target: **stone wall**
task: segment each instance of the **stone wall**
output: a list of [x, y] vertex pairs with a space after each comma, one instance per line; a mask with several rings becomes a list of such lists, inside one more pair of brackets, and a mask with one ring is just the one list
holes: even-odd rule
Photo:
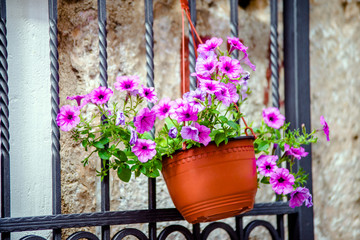
[[[359, 75], [359, 17], [359, 3], [352, 1], [330, 0], [311, 1], [310, 17], [312, 124], [313, 128], [320, 128], [319, 117], [323, 114], [330, 125], [332, 142], [328, 143], [321, 139], [318, 144], [313, 146], [313, 157], [315, 232], [317, 239], [356, 239], [360, 238], [359, 213], [360, 191], [352, 188], [360, 179], [357, 174], [360, 167], [356, 160], [359, 154], [359, 126], [357, 122], [358, 113], [355, 106], [359, 106], [359, 97], [355, 95], [360, 83], [357, 79]], [[67, 103], [66, 96], [87, 93], [99, 84], [97, 5], [95, 0], [61, 0], [59, 4], [59, 49], [60, 71], [60, 105]], [[107, 1], [108, 59], [109, 86], [113, 85], [116, 75], [139, 75], [145, 85], [145, 47], [144, 0], [123, 1]], [[159, 98], [167, 96], [174, 98], [180, 96], [180, 56], [181, 16], [179, 0], [154, 0], [154, 22], [155, 84]], [[258, 120], [263, 107], [266, 85], [266, 71], [268, 66], [270, 9], [267, 0], [252, 0], [246, 9], [239, 8], [239, 36], [249, 48], [250, 59], [257, 65], [257, 71], [252, 75], [251, 84], [253, 93], [243, 110], [251, 120]], [[61, 144], [63, 213], [91, 212], [100, 210], [99, 200], [100, 181], [95, 172], [99, 167], [99, 160], [92, 157], [89, 165], [85, 169], [80, 162], [85, 156], [80, 145], [73, 143], [68, 133], [62, 133]], [[229, 21], [229, 4], [227, 0], [197, 0], [197, 29], [202, 36], [216, 36], [224, 38], [230, 34]], [[111, 210], [143, 209], [147, 208], [147, 180], [143, 176], [128, 183], [119, 182], [116, 175], [111, 175]], [[161, 177], [157, 181], [157, 206], [161, 208], [173, 206]], [[272, 196], [267, 189], [260, 189], [257, 198], [257, 202], [265, 202]], [[265, 239], [266, 232], [260, 229], [252, 239]], [[212, 239], [226, 239], [223, 232], [219, 231], [214, 234]], [[279, 47], [282, 51], [282, 27], [279, 23]], [[147, 232], [147, 224], [133, 226]], [[264, 219], [274, 222], [276, 218], [268, 217]], [[124, 226], [112, 229], [113, 234]], [[94, 232], [98, 232], [99, 228], [88, 228]], [[67, 235], [76, 230], [65, 230]], [[165, 224], [158, 224], [159, 231]], [[171, 239], [182, 239], [176, 235]], [[234, 226], [231, 219], [226, 221]], [[283, 15], [279, 15], [280, 23]], [[178, 223], [189, 225], [182, 221]]]

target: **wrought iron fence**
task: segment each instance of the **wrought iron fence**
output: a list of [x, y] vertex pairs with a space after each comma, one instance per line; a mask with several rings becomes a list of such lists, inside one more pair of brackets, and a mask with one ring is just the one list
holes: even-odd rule
[[[193, 225], [192, 231], [180, 225], [171, 225], [165, 228], [158, 234], [157, 229], [157, 222], [184, 220], [176, 209], [156, 209], [156, 186], [154, 178], [148, 180], [148, 210], [118, 211], [110, 211], [109, 184], [109, 178], [105, 177], [101, 184], [101, 212], [74, 214], [61, 214], [60, 149], [60, 134], [56, 121], [56, 116], [59, 110], [59, 74], [57, 28], [57, 0], [49, 0], [50, 52], [51, 85], [52, 169], [52, 215], [30, 217], [12, 218], [10, 211], [10, 197], [9, 110], [7, 60], [6, 13], [6, 0], [0, 0], [0, 91], [1, 161], [1, 215], [0, 224], [1, 240], [10, 239], [10, 232], [49, 229], [53, 229], [53, 239], [57, 240], [62, 238], [61, 229], [90, 226], [101, 226], [101, 239], [122, 239], [127, 236], [134, 236], [141, 240], [150, 239], [166, 239], [172, 232], [181, 232], [187, 240], [207, 239], [211, 232], [216, 229], [223, 229], [232, 240], [247, 240], [252, 230], [259, 226], [266, 227], [273, 239], [285, 239], [284, 222], [284, 215], [288, 215], [288, 239], [293, 240], [297, 239], [306, 240], [314, 239], [313, 222], [313, 210], [302, 207], [295, 209], [289, 208], [287, 202], [277, 202], [256, 204], [252, 211], [235, 217], [236, 229], [222, 222], [213, 222], [201, 230], [200, 224]], [[292, 128], [299, 128], [302, 122], [310, 127], [310, 95], [309, 62], [309, 0], [283, 0], [284, 20], [284, 50], [285, 84], [285, 112], [287, 120], [293, 123]], [[273, 107], [279, 107], [278, 47], [277, 22], [277, 0], [270, 0], [271, 17], [270, 38], [270, 58]], [[145, 0], [146, 57], [147, 85], [153, 87], [154, 83], [153, 22], [153, 0]], [[106, 0], [98, 0], [99, 47], [100, 85], [107, 86]], [[230, 0], [230, 27], [232, 36], [238, 36], [238, 5], [241, 0]], [[111, 238], [110, 233], [110, 225], [125, 225], [134, 223], [148, 223], [148, 237], [141, 230], [126, 227]], [[277, 220], [276, 228], [267, 221], [255, 220], [243, 227], [243, 217], [259, 215], [275, 215]], [[80, 231], [70, 236], [68, 240], [83, 239], [100, 239], [92, 233]], [[311, 158], [310, 154], [306, 161], [302, 161], [302, 167], [310, 174], [307, 186], [312, 193]], [[194, 71], [195, 61], [194, 44], [189, 37], [189, 63], [190, 72]], [[192, 23], [196, 24], [196, 0], [189, 0]], [[28, 240], [45, 239], [42, 237], [31, 235], [21, 238]], [[190, 88], [195, 88], [195, 79], [191, 78]], [[306, 150], [311, 153], [311, 145]], [[238, 53], [233, 53], [236, 58]]]

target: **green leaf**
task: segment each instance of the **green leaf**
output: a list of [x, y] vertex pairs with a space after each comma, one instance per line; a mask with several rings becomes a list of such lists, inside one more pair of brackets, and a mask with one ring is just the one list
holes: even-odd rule
[[88, 143], [87, 139], [85, 139], [82, 141], [82, 145], [85, 149], [87, 147]]
[[128, 159], [127, 155], [122, 151], [121, 150], [118, 150], [112, 154], [119, 159], [124, 162], [126, 162]]
[[220, 114], [220, 112], [218, 110], [214, 109], [210, 109], [210, 112], [214, 114]]
[[108, 143], [109, 143], [109, 138], [105, 137], [103, 138], [99, 141], [99, 142], [104, 145]]
[[125, 162], [128, 164], [135, 164], [137, 162], [134, 160], [129, 160]]
[[103, 149], [102, 149], [98, 151], [98, 154], [101, 159], [105, 159], [106, 160], [110, 159], [111, 155], [107, 150]]
[[166, 119], [165, 117], [165, 121], [168, 127], [170, 128], [174, 126], [173, 122], [167, 117]]
[[117, 174], [120, 179], [125, 182], [129, 182], [129, 181], [131, 177], [131, 170], [128, 168], [118, 168]]
[[228, 121], [228, 119], [224, 116], [220, 116], [219, 118], [223, 123], [227, 123]]
[[160, 170], [162, 170], [162, 165], [161, 161], [157, 160], [155, 160], [154, 163], [155, 167]]
[[265, 177], [265, 175], [261, 180], [260, 182], [264, 184], [270, 184], [269, 181], [269, 177]]
[[233, 121], [228, 121], [227, 124], [232, 128], [236, 130], [240, 129], [239, 128], [239, 124], [238, 124]]
[[153, 138], [150, 132], [146, 132], [142, 135], [142, 139], [154, 140], [153, 139]]
[[226, 137], [225, 133], [221, 132], [220, 132], [216, 134], [215, 139], [214, 139], [216, 144], [217, 144], [218, 147], [220, 143], [226, 139]]
[[270, 145], [267, 141], [262, 141], [258, 146], [258, 150], [261, 151], [265, 151], [269, 149]]
[[103, 149], [105, 147], [104, 144], [103, 144], [100, 142], [93, 142], [93, 144], [92, 145], [98, 149]]

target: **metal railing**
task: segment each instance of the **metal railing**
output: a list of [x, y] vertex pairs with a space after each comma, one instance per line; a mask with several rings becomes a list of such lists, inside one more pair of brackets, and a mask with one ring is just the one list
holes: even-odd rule
[[[176, 209], [156, 209], [156, 186], [154, 178], [148, 180], [148, 210], [110, 211], [109, 188], [109, 178], [105, 177], [101, 184], [101, 212], [74, 214], [61, 214], [60, 145], [60, 134], [56, 121], [56, 116], [59, 110], [59, 75], [57, 29], [57, 0], [49, 0], [51, 95], [52, 159], [53, 199], [52, 204], [53, 208], [52, 215], [30, 217], [12, 218], [10, 211], [10, 197], [9, 110], [7, 62], [6, 13], [6, 0], [0, 0], [0, 83], [1, 169], [1, 215], [0, 224], [1, 240], [10, 239], [10, 232], [49, 229], [53, 229], [53, 239], [57, 240], [62, 238], [61, 229], [68, 228], [91, 226], [101, 226], [101, 239], [107, 240], [111, 238], [110, 233], [110, 225], [124, 225], [136, 223], [148, 223], [149, 229], [147, 236], [139, 230], [131, 228], [126, 228], [114, 235], [111, 239], [118, 240], [130, 235], [134, 236], [141, 240], [149, 239], [153, 240], [157, 239], [162, 240], [174, 232], [181, 232], [186, 239], [207, 239], [211, 232], [216, 229], [224, 229], [232, 240], [247, 240], [252, 230], [259, 226], [266, 227], [273, 239], [285, 239], [284, 222], [284, 215], [288, 214], [288, 234], [290, 240], [300, 239], [305, 240], [314, 239], [313, 210], [302, 207], [295, 209], [290, 208], [286, 202], [280, 202], [256, 204], [252, 211], [235, 217], [236, 228], [221, 222], [212, 223], [201, 230], [200, 224], [193, 225], [192, 231], [180, 225], [169, 225], [158, 234], [157, 229], [157, 222], [184, 220]], [[287, 120], [292, 122], [292, 128], [300, 128], [301, 122], [310, 127], [310, 90], [309, 67], [309, 0], [284, 0], [284, 49], [285, 83], [285, 111]], [[270, 0], [271, 17], [270, 36], [270, 58], [273, 107], [279, 107], [279, 76], [277, 32], [277, 0]], [[147, 85], [154, 87], [154, 75], [153, 4], [152, 0], [145, 0], [146, 57]], [[107, 86], [106, 0], [98, 0], [99, 46], [100, 85]], [[238, 0], [230, 0], [230, 22], [231, 36], [238, 37]], [[276, 229], [271, 223], [261, 220], [255, 220], [243, 227], [243, 217], [261, 215], [276, 215], [277, 219]], [[310, 153], [306, 161], [302, 161], [301, 167], [310, 173], [307, 186], [312, 193], [311, 157]], [[194, 71], [195, 62], [194, 45], [190, 36], [189, 41], [189, 65], [190, 73]], [[99, 239], [93, 233], [79, 231], [67, 238], [73, 240], [82, 238], [89, 239]], [[196, 24], [196, 0], [189, 0], [192, 23]], [[21, 238], [26, 240], [45, 239], [39, 236], [32, 235]], [[190, 85], [193, 89], [196, 83], [194, 78], [190, 77]], [[305, 149], [311, 153], [310, 146]], [[239, 53], [235, 52], [233, 56], [237, 57]]]

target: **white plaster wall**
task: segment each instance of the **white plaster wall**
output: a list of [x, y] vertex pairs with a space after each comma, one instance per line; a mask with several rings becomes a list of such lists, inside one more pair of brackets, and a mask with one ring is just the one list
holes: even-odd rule
[[[51, 181], [51, 143], [50, 88], [49, 32], [47, 0], [12, 0], [7, 2], [8, 57], [10, 125], [10, 143], [11, 205], [11, 216], [16, 217], [45, 215], [52, 214]], [[49, 231], [38, 231], [30, 233], [49, 238]], [[12, 239], [18, 239], [28, 233], [12, 233]]]

